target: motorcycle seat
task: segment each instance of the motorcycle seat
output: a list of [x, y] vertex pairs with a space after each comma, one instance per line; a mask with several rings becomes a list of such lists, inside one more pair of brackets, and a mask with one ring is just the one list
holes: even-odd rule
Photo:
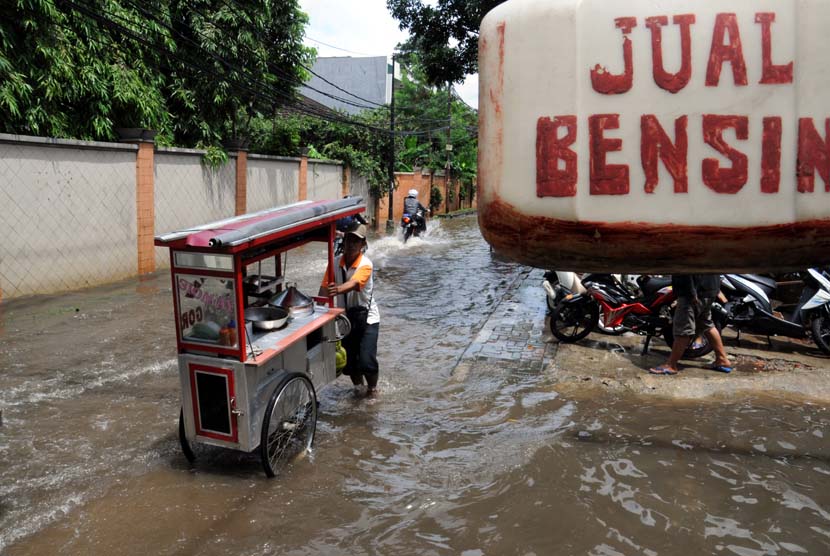
[[670, 277], [650, 277], [646, 280], [644, 280], [640, 283], [640, 287], [646, 297], [651, 297], [663, 288], [671, 285], [672, 281]]
[[761, 287], [768, 296], [777, 289], [777, 283], [774, 279], [756, 274], [740, 274], [739, 276]]

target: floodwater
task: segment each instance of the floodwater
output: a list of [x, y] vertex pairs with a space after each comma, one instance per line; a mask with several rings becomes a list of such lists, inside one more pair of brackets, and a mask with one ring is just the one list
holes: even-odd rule
[[[274, 479], [266, 479], [257, 456], [216, 449], [201, 450], [193, 470], [181, 454], [176, 436], [179, 402], [169, 275], [165, 274], [64, 295], [4, 302], [0, 307], [0, 367], [2, 371], [0, 446], [0, 553], [9, 555], [84, 554], [316, 555], [321, 554], [525, 555], [570, 554], [734, 554], [741, 555], [830, 554], [830, 415], [825, 407], [766, 399], [736, 402], [681, 404], [622, 397], [567, 399], [552, 390], [556, 370], [452, 374], [454, 366], [520, 268], [491, 255], [472, 217], [434, 223], [427, 237], [402, 246], [394, 237], [373, 241], [369, 255], [377, 265], [377, 296], [382, 314], [380, 345], [381, 395], [373, 400], [355, 398], [345, 377], [323, 390], [314, 452]], [[316, 288], [323, 267], [289, 258], [286, 274], [300, 283], [300, 289]]]

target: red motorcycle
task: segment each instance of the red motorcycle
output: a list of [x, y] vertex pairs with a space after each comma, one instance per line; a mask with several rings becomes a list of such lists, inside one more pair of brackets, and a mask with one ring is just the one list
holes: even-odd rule
[[[551, 333], [562, 342], [571, 343], [583, 339], [595, 329], [598, 317], [602, 314], [604, 328], [618, 328], [646, 336], [642, 354], [646, 355], [652, 337], [661, 335], [670, 347], [674, 339], [672, 327], [674, 301], [676, 297], [671, 287], [671, 278], [640, 276], [637, 282], [643, 294], [639, 297], [635, 296], [627, 287], [612, 275], [592, 275], [584, 281], [587, 293], [566, 296], [554, 309], [550, 318]], [[710, 353], [713, 348], [703, 335], [696, 339], [685, 352], [684, 358], [697, 358]]]

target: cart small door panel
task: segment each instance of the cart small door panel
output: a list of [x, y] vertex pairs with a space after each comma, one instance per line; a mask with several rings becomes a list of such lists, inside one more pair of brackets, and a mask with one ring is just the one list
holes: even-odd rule
[[227, 360], [223, 361], [211, 356], [184, 354], [179, 357], [179, 371], [185, 420], [185, 434], [190, 441], [197, 440], [206, 444], [250, 451], [251, 433], [250, 434], [249, 386], [244, 364]]
[[233, 369], [215, 367], [190, 363], [189, 368], [190, 385], [195, 431], [197, 435], [237, 444], [239, 432], [236, 411], [236, 390]]

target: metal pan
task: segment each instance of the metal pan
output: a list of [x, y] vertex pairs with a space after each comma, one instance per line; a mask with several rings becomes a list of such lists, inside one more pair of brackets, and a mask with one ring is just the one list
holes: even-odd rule
[[289, 317], [289, 312], [280, 307], [250, 307], [245, 309], [244, 316], [246, 321], [252, 322], [254, 327], [263, 330], [272, 330], [280, 328], [285, 324]]

